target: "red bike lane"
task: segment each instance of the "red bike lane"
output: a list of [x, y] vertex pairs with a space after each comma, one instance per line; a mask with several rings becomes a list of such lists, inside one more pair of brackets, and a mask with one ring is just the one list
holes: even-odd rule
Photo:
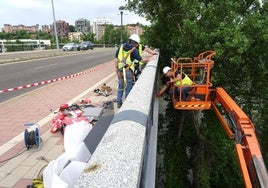
[[[117, 88], [116, 79], [114, 72], [114, 64], [112, 60], [108, 62], [97, 66], [87, 70], [78, 76], [44, 85], [43, 87], [0, 104], [1, 111], [0, 112], [0, 180], [0, 187], [25, 187], [27, 184], [31, 183], [41, 163], [35, 158], [38, 156], [38, 152], [42, 155], [45, 155], [45, 152], [52, 152], [55, 145], [60, 145], [61, 149], [63, 143], [61, 134], [57, 133], [53, 134], [49, 132], [49, 129], [52, 124], [51, 120], [54, 116], [52, 112], [56, 112], [60, 105], [71, 101], [76, 102], [81, 98], [84, 97], [91, 99], [92, 104], [101, 104], [103, 100], [107, 100], [115, 97]], [[20, 156], [20, 152], [26, 149], [23, 138], [26, 127], [23, 125], [26, 123], [36, 123], [40, 124], [40, 138], [44, 137], [44, 139], [47, 144], [41, 145], [39, 151], [33, 154], [35, 156], [34, 160], [30, 160], [32, 153], [24, 154]], [[104, 82], [112, 87], [112, 95], [108, 97], [100, 96], [94, 96], [93, 91], [95, 88], [99, 88]], [[58, 142], [53, 145], [49, 145], [49, 138], [58, 138]], [[57, 151], [54, 156], [63, 152], [64, 151]], [[10, 161], [12, 160], [17, 160], [14, 162]], [[28, 162], [24, 163], [28, 159]]]

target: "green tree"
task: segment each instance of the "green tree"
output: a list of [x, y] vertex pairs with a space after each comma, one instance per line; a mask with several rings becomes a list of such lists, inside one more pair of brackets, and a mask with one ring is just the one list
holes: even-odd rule
[[84, 41], [88, 41], [95, 42], [94, 39], [95, 35], [92, 33], [84, 33], [81, 35], [81, 39]]
[[48, 39], [52, 40], [53, 38], [53, 36], [49, 33], [41, 31], [39, 33], [40, 39]]
[[75, 32], [75, 27], [73, 25], [69, 25], [69, 31], [71, 32]]
[[[102, 43], [115, 45], [113, 44], [120, 44], [121, 36], [121, 28], [115, 27], [114, 26], [114, 25], [109, 24], [111, 25], [106, 25], [105, 32], [104, 30], [104, 35], [102, 37], [99, 42]], [[123, 41], [126, 42], [128, 40], [129, 36], [129, 34], [125, 27], [123, 27], [122, 34]]]
[[[216, 50], [215, 65], [212, 71], [212, 81], [214, 85], [223, 87], [253, 120], [263, 150], [263, 154], [266, 164], [268, 164], [268, 144], [265, 138], [268, 132], [267, 124], [268, 82], [267, 84], [268, 70], [267, 56], [268, 54], [268, 3], [265, 1], [261, 7], [259, 1], [242, 1], [228, 0], [224, 1], [218, 0], [211, 1], [203, 0], [188, 0], [190, 1], [178, 0], [165, 1], [159, 0], [150, 0], [144, 1], [138, 0], [128, 1], [128, 9], [134, 11], [147, 19], [152, 23], [151, 27], [146, 28], [146, 37], [149, 43], [160, 48], [160, 68], [168, 64], [170, 57], [193, 57], [206, 50]], [[225, 143], [227, 142], [214, 135], [219, 135], [217, 131], [209, 131], [211, 127], [207, 127], [207, 131], [203, 133], [204, 138], [214, 138], [211, 142], [215, 143], [214, 152], [218, 146], [225, 152], [221, 155], [227, 155], [231, 151], [226, 148], [229, 144], [218, 145], [219, 140]], [[202, 184], [202, 187], [210, 186], [215, 187], [222, 187], [225, 183], [215, 185], [208, 176], [212, 176], [211, 170], [204, 167], [200, 161], [199, 172], [210, 172], [208, 173], [203, 173], [203, 180], [207, 185]], [[229, 171], [225, 168], [223, 169], [219, 166], [213, 166], [215, 173], [226, 176]], [[212, 116], [206, 116], [202, 123], [207, 124], [212, 120]], [[223, 180], [227, 184], [233, 175]], [[226, 165], [230, 162], [221, 161]]]
[[24, 30], [20, 30], [16, 32], [14, 36], [14, 39], [26, 39], [30, 38], [30, 34], [26, 31]]
[[105, 28], [104, 33], [102, 37], [99, 42], [101, 43], [110, 44], [114, 44], [115, 42], [115, 33], [114, 31], [115, 29], [113, 25], [109, 24], [110, 25], [106, 25]]

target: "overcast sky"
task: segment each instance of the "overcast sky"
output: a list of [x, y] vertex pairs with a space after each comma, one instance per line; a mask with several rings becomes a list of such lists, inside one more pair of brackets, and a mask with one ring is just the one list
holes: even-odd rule
[[[121, 18], [119, 8], [119, 6], [125, 5], [125, 0], [53, 0], [55, 15], [56, 20], [63, 20], [74, 26], [75, 20], [82, 18], [88, 19], [92, 23], [93, 19], [102, 18], [110, 19], [114, 25], [121, 25]], [[4, 24], [18, 25], [22, 24], [27, 26], [39, 24], [40, 25], [49, 25], [53, 23], [53, 16], [52, 5], [51, 0], [0, 0], [0, 31]], [[138, 22], [144, 24], [148, 24], [145, 19], [138, 16], [131, 12], [124, 11], [123, 20], [123, 24], [132, 24]]]

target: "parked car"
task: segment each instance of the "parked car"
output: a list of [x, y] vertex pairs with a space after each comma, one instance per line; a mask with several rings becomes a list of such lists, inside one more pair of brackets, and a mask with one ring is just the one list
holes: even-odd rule
[[78, 50], [89, 50], [89, 49], [93, 50], [94, 46], [90, 41], [85, 41], [81, 42], [81, 43], [78, 48]]
[[75, 43], [69, 43], [65, 44], [62, 48], [63, 51], [73, 51], [78, 49], [79, 45]]

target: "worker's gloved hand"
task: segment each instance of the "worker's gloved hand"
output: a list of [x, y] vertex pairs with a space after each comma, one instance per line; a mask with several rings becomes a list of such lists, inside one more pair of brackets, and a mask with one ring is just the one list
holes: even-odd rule
[[166, 85], [170, 85], [171, 83], [171, 81], [167, 81], [166, 84]]
[[157, 98], [161, 97], [161, 93], [160, 92], [156, 94], [156, 97], [159, 97]]

